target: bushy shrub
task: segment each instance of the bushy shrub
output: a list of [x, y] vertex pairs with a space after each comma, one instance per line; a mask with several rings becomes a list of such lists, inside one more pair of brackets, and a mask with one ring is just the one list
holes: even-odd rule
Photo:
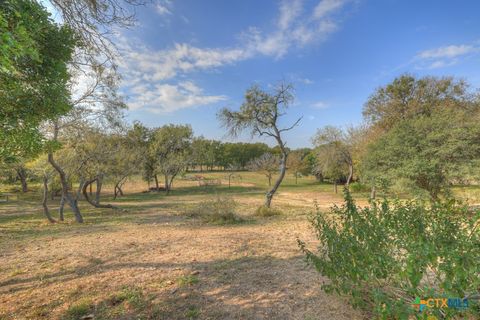
[[267, 206], [261, 206], [257, 208], [255, 212], [255, 215], [263, 217], [267, 217], [279, 215], [281, 214], [281, 211], [276, 209], [265, 207]]
[[363, 184], [359, 182], [354, 182], [349, 185], [349, 187], [351, 192], [366, 192], [370, 191], [370, 188], [366, 185]]
[[[325, 291], [349, 296], [353, 304], [371, 312], [373, 317], [385, 319], [405, 319], [412, 317], [426, 318], [428, 314], [440, 318], [453, 318], [457, 315], [461, 320], [469, 317], [478, 318], [480, 311], [473, 297], [478, 295], [480, 287], [480, 250], [479, 213], [471, 213], [466, 206], [450, 201], [428, 205], [417, 200], [404, 202], [384, 200], [370, 203], [370, 207], [360, 208], [355, 203], [346, 190], [344, 206], [331, 208], [330, 212], [325, 214], [318, 211], [312, 218], [312, 223], [320, 243], [317, 254], [308, 250], [303, 242], [298, 242], [307, 259], [322, 274], [331, 280], [322, 286]], [[413, 306], [415, 299], [438, 298], [464, 298], [469, 297], [469, 307], [462, 310], [451, 308], [426, 308], [420, 313]]]
[[186, 215], [190, 217], [197, 217], [201, 218], [204, 222], [216, 224], [230, 224], [239, 223], [244, 220], [236, 214], [236, 209], [238, 205], [232, 198], [221, 196], [217, 196], [216, 198], [198, 203], [194, 207], [187, 210]]

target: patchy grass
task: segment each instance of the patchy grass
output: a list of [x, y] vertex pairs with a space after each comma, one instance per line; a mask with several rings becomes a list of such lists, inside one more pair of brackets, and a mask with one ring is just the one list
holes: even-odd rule
[[70, 306], [67, 310], [64, 317], [61, 318], [64, 320], [78, 320], [85, 316], [89, 315], [93, 313], [95, 309], [95, 305], [89, 300], [82, 300], [80, 301], [75, 303]]
[[[160, 192], [143, 193], [147, 188], [147, 184], [139, 180], [130, 181], [124, 187], [125, 196], [113, 201], [112, 188], [106, 185], [103, 203], [112, 203], [128, 210], [95, 209], [80, 200], [80, 206], [85, 219], [85, 224], [75, 224], [71, 211], [66, 207], [65, 222], [50, 224], [42, 215], [39, 192], [31, 192], [0, 206], [0, 319], [74, 319], [93, 314], [95, 319], [248, 319], [257, 318], [280, 319], [303, 319], [312, 315], [320, 315], [325, 319], [362, 319], [363, 315], [347, 306], [342, 299], [324, 294], [319, 288], [322, 279], [315, 271], [305, 267], [305, 263], [296, 243], [296, 237], [316, 242], [305, 215], [316, 200], [324, 208], [341, 201], [341, 194], [335, 195], [330, 185], [316, 183], [312, 177], [300, 178], [296, 186], [293, 176], [288, 176], [273, 200], [274, 208], [282, 208], [282, 214], [273, 219], [255, 218], [255, 223], [239, 223], [237, 217], [249, 222], [254, 209], [262, 205], [268, 186], [263, 176], [249, 172], [239, 172], [243, 179], [235, 179], [229, 189], [224, 172], [200, 173], [212, 179], [222, 179], [222, 186], [200, 187], [195, 181], [181, 180], [175, 181], [171, 196]], [[205, 207], [205, 202], [215, 207], [205, 215], [214, 216], [213, 220], [191, 219], [185, 216], [185, 212], [194, 208]], [[48, 202], [52, 212], [56, 216], [59, 198]], [[227, 215], [211, 214], [216, 210]], [[236, 214], [232, 220], [230, 213]]]
[[186, 286], [190, 286], [198, 283], [199, 282], [199, 278], [195, 275], [182, 275], [184, 276], [180, 276], [177, 280], [177, 284], [181, 287]]
[[203, 201], [198, 203], [194, 205], [185, 212], [186, 216], [194, 218], [201, 218], [204, 222], [218, 225], [233, 224], [244, 222], [245, 220], [239, 216], [236, 212], [238, 206], [237, 202], [230, 197], [226, 196], [221, 196], [217, 195], [215, 198]]
[[265, 206], [260, 206], [255, 210], [255, 214], [256, 216], [267, 217], [277, 216], [281, 214], [281, 211], [277, 209], [273, 208], [269, 208]]

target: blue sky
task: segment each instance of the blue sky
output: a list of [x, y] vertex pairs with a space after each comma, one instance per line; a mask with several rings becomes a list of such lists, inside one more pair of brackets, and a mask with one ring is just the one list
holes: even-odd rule
[[[127, 120], [138, 120], [152, 127], [170, 123], [190, 123], [196, 134], [211, 138], [227, 140], [216, 118], [216, 112], [222, 107], [239, 108], [245, 90], [255, 82], [267, 89], [280, 80], [291, 82], [295, 85], [296, 98], [283, 122], [287, 125], [300, 116], [304, 117], [299, 127], [288, 134], [287, 138], [289, 147], [309, 146], [311, 137], [319, 127], [329, 124], [340, 126], [360, 123], [362, 107], [369, 95], [378, 87], [386, 84], [398, 75], [407, 72], [418, 76], [429, 75], [450, 75], [466, 79], [475, 87], [480, 87], [480, 18], [480, 1], [348, 0], [233, 1], [181, 0], [175, 1], [159, 0], [137, 10], [138, 25], [130, 30], [122, 30], [116, 41], [121, 53], [122, 91], [126, 96], [130, 109], [127, 113]], [[239, 140], [248, 141], [250, 136], [246, 135]]]

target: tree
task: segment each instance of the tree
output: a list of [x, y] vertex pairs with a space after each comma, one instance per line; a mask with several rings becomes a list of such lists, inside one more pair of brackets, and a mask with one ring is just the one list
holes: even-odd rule
[[281, 156], [280, 161], [279, 176], [271, 189], [267, 192], [264, 206], [270, 208], [271, 202], [274, 195], [283, 180], [286, 170], [286, 164], [288, 151], [282, 137], [282, 133], [291, 130], [300, 122], [301, 118], [295, 121], [290, 127], [280, 128], [278, 121], [281, 116], [285, 115], [285, 111], [293, 100], [293, 86], [286, 84], [279, 84], [272, 93], [268, 93], [256, 85], [247, 90], [244, 103], [241, 106], [239, 111], [233, 111], [226, 108], [222, 109], [218, 115], [220, 120], [232, 136], [236, 136], [243, 130], [248, 129], [252, 135], [265, 136], [274, 138], [280, 150]]
[[279, 157], [274, 155], [270, 153], [265, 153], [259, 157], [252, 160], [248, 163], [247, 167], [250, 171], [259, 172], [263, 174], [267, 177], [268, 181], [268, 185], [271, 186], [271, 180], [274, 173], [278, 171], [280, 161]]
[[41, 122], [67, 113], [70, 109], [69, 99], [70, 95], [67, 84], [70, 77], [67, 66], [72, 59], [73, 51], [76, 41], [72, 31], [67, 27], [58, 25], [53, 22], [44, 8], [35, 1], [24, 0], [14, 1], [8, 0], [0, 2], [0, 34], [2, 38], [0, 48], [0, 162], [11, 162], [19, 158], [27, 159], [33, 157], [41, 151], [43, 143], [43, 138], [39, 130], [39, 126]]
[[183, 170], [184, 170], [191, 161], [191, 144], [193, 132], [190, 126], [186, 125], [175, 125], [171, 124], [155, 129], [152, 134], [152, 139], [149, 145], [149, 152], [152, 158], [156, 160], [154, 170], [157, 170], [164, 175], [165, 182], [164, 186], [167, 194], [170, 192], [174, 178]]
[[61, 15], [63, 22], [71, 28], [79, 36], [80, 40], [84, 45], [84, 52], [88, 51], [94, 61], [99, 56], [105, 57], [114, 67], [115, 51], [115, 46], [109, 37], [118, 27], [130, 27], [134, 25], [135, 21], [135, 14], [134, 7], [145, 4], [149, 0], [78, 0], [74, 1], [66, 0], [48, 0], [58, 11]]
[[[353, 177], [353, 159], [351, 151], [352, 147], [349, 135], [339, 128], [331, 126], [326, 126], [325, 128], [319, 129], [312, 140], [317, 149], [319, 162], [322, 167], [321, 172], [329, 172], [334, 181], [335, 187], [335, 192], [337, 192], [336, 187], [337, 182], [342, 176], [346, 176], [346, 187], [348, 187]], [[345, 168], [349, 172], [345, 173]]]
[[464, 81], [455, 79], [451, 77], [435, 78], [437, 77], [425, 77], [418, 79], [411, 75], [405, 74], [393, 80], [393, 82], [384, 87], [377, 89], [364, 105], [363, 114], [366, 121], [387, 131], [400, 121], [422, 115], [428, 116], [437, 109], [452, 108], [463, 108], [467, 106], [466, 102], [472, 100], [472, 96], [468, 91], [468, 84]]
[[392, 185], [415, 191], [426, 191], [432, 200], [437, 201], [440, 195], [448, 193], [452, 183], [465, 183], [479, 177], [478, 169], [478, 162], [480, 155], [480, 127], [478, 126], [479, 114], [474, 115], [461, 110], [443, 110], [429, 116], [421, 116], [417, 118], [402, 121], [385, 134], [374, 143], [369, 146], [368, 152], [364, 158], [363, 163], [365, 175], [388, 182]]
[[480, 110], [479, 97], [468, 90], [469, 86], [466, 82], [449, 77], [440, 78], [432, 77], [416, 78], [409, 75], [403, 75], [384, 87], [379, 89], [369, 98], [364, 108], [364, 116], [370, 126], [365, 137], [367, 148], [361, 152], [361, 179], [370, 181], [373, 187], [377, 185], [399, 187], [410, 190], [427, 192], [432, 200], [436, 200], [440, 195], [448, 192], [451, 183], [467, 183], [478, 176], [474, 169], [479, 158], [478, 137], [479, 130], [477, 123]]
[[305, 160], [311, 149], [305, 148], [306, 149], [301, 149], [290, 152], [289, 156], [287, 160], [287, 167], [295, 177], [295, 183], [298, 184], [298, 179], [299, 175], [305, 175], [309, 174], [310, 169], [308, 160]]

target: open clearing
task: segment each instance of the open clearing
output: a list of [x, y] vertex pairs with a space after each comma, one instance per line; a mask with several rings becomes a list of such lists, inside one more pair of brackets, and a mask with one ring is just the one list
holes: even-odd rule
[[[166, 197], [163, 193], [140, 193], [146, 187], [144, 183], [137, 182], [126, 185], [126, 195], [114, 202], [128, 211], [119, 211], [94, 209], [81, 202], [86, 221], [83, 225], [74, 223], [68, 210], [66, 223], [48, 224], [42, 214], [37, 194], [30, 194], [1, 205], [0, 228], [0, 305], [3, 319], [74, 319], [93, 314], [98, 319], [358, 319], [363, 315], [349, 307], [343, 299], [325, 294], [319, 287], [323, 279], [304, 261], [296, 242], [297, 237], [314, 245], [314, 235], [309, 226], [307, 216], [312, 209], [314, 198], [324, 208], [342, 199], [333, 193], [330, 186], [314, 184], [313, 178], [302, 178], [297, 186], [291, 179], [286, 180], [274, 202], [274, 206], [282, 210], [283, 215], [267, 218], [253, 217], [253, 212], [262, 202], [266, 185], [263, 176], [242, 172], [243, 180], [235, 182], [230, 189], [226, 186], [200, 187], [191, 181], [178, 181], [172, 194]], [[185, 208], [203, 200], [215, 197], [215, 194], [231, 194], [240, 205], [239, 212], [247, 221], [233, 225], [212, 225], [183, 215]], [[208, 175], [223, 178], [222, 173]], [[51, 203], [54, 210], [57, 200]]]
[[[177, 180], [172, 194], [167, 196], [162, 192], [142, 193], [147, 187], [143, 181], [131, 181], [125, 187], [125, 195], [113, 203], [127, 210], [94, 209], [82, 201], [81, 205], [85, 220], [84, 224], [74, 223], [70, 211], [66, 210], [66, 222], [53, 224], [46, 222], [41, 209], [39, 192], [31, 192], [0, 206], [0, 319], [79, 319], [86, 315], [93, 315], [95, 319], [362, 319], [366, 316], [351, 308], [344, 299], [324, 293], [319, 287], [324, 280], [311, 266], [307, 266], [296, 242], [298, 237], [312, 248], [316, 245], [314, 234], [308, 223], [308, 214], [314, 209], [314, 200], [322, 210], [342, 201], [341, 194], [335, 195], [331, 185], [316, 183], [312, 177], [299, 179], [298, 186], [289, 175], [274, 199], [274, 208], [282, 209], [282, 215], [269, 218], [253, 216], [255, 209], [263, 203], [264, 192], [267, 188], [265, 177], [254, 173], [240, 172], [241, 180], [235, 180], [230, 189], [225, 180], [225, 173], [201, 173], [206, 177], [222, 179], [222, 186], [198, 186], [198, 181]], [[218, 195], [229, 195], [239, 203], [238, 212], [246, 222], [230, 225], [214, 225], [185, 216], [185, 211], [201, 201], [214, 198]], [[357, 195], [357, 203], [366, 204], [366, 194]], [[103, 202], [112, 201], [107, 188]], [[56, 209], [57, 199], [51, 202], [51, 209]]]

